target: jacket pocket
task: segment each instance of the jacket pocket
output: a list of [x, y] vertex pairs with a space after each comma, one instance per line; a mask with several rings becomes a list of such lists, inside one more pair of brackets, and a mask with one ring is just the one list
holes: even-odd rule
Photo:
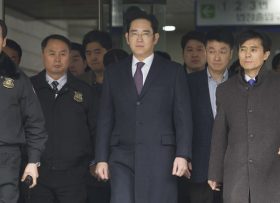
[[116, 135], [112, 135], [110, 141], [110, 146], [116, 146], [120, 144], [120, 135], [116, 134], [118, 135], [114, 134]]
[[161, 144], [164, 145], [174, 145], [175, 147], [176, 143], [176, 139], [174, 134], [170, 134], [166, 135], [162, 135], [161, 138]]

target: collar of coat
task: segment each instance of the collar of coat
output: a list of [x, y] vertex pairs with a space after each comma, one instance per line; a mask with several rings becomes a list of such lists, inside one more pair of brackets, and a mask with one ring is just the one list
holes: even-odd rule
[[[267, 67], [264, 65], [263, 65], [260, 70], [257, 76], [256, 77], [256, 82], [254, 86], [259, 86], [264, 80], [265, 79], [268, 72]], [[242, 67], [240, 71], [239, 70], [239, 74], [238, 76], [239, 80], [243, 86], [248, 86], [248, 82], [245, 79], [245, 75], [244, 70]]]
[[20, 76], [20, 71], [16, 64], [2, 51], [0, 54], [0, 75], [2, 76], [11, 78], [16, 79]]

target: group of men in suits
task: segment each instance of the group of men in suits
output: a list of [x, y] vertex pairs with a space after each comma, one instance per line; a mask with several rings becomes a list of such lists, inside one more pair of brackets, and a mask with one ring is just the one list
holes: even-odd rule
[[[278, 87], [279, 75], [266, 69], [264, 64], [270, 54], [270, 47], [269, 38], [263, 33], [251, 30], [242, 32], [239, 37], [238, 49], [241, 71], [235, 75], [227, 82], [229, 76], [227, 68], [232, 57], [234, 41], [232, 34], [223, 30], [211, 31], [207, 33], [205, 42], [207, 65], [202, 71], [188, 75], [188, 83], [180, 76], [181, 72], [179, 66], [176, 72], [176, 65], [163, 59], [153, 55], [153, 49], [159, 37], [153, 24], [153, 20], [143, 15], [130, 20], [126, 34], [126, 40], [132, 51], [133, 56], [113, 66], [107, 67], [101, 101], [101, 106], [97, 129], [96, 159], [97, 163], [96, 172], [101, 179], [106, 180], [110, 178], [112, 191], [111, 202], [123, 202], [127, 203], [138, 202], [177, 202], [175, 181], [170, 172], [174, 175], [191, 177], [190, 192], [191, 202], [276, 202], [279, 197], [279, 193], [273, 184], [278, 185], [279, 176], [276, 172], [279, 167], [279, 139], [277, 135], [278, 129]], [[223, 190], [223, 198], [221, 193], [214, 192]], [[185, 88], [189, 85], [190, 92]], [[191, 103], [191, 113], [189, 103]], [[139, 77], [139, 68], [141, 73]]]
[[[268, 70], [264, 65], [270, 53], [271, 41], [264, 33], [252, 30], [241, 32], [238, 42], [238, 52], [241, 71], [227, 80], [230, 76], [227, 69], [232, 57], [234, 41], [231, 33], [221, 29], [208, 32], [202, 44], [191, 44], [185, 50], [190, 52], [193, 46], [204, 54], [207, 64], [203, 69], [203, 58], [193, 60], [187, 67], [192, 66], [200, 71], [187, 75], [181, 65], [154, 54], [154, 48], [159, 39], [157, 19], [153, 16], [141, 11], [130, 17], [126, 29], [125, 38], [132, 52], [131, 56], [115, 64], [109, 65], [101, 76], [103, 81], [96, 132], [95, 131], [97, 101], [90, 86], [67, 73], [71, 46], [70, 41], [62, 35], [50, 35], [42, 41], [42, 53], [45, 70], [35, 76], [31, 80], [40, 102], [46, 122], [45, 126], [49, 135], [41, 160], [40, 175], [38, 179], [36, 162], [46, 140], [40, 108], [36, 109], [37, 115], [24, 111], [28, 118], [34, 118], [33, 124], [24, 123], [27, 130], [30, 125], [31, 130], [39, 129], [28, 137], [31, 160], [24, 174], [23, 181], [28, 174], [32, 176], [34, 181], [31, 187], [38, 185], [27, 194], [29, 202], [86, 202], [86, 170], [90, 167], [99, 179], [105, 181], [110, 180], [111, 190], [110, 203], [178, 203], [177, 184], [177, 177], [186, 177], [190, 179], [189, 186], [190, 202], [195, 203], [212, 203], [223, 202], [241, 203], [277, 202], [280, 197], [279, 187], [280, 179], [279, 145], [280, 145], [279, 129], [280, 75]], [[3, 92], [14, 88], [18, 78], [10, 79], [4, 75]], [[7, 189], [0, 180], [0, 200], [15, 201], [15, 197], [1, 195]], [[7, 142], [6, 137], [0, 137], [0, 152], [2, 155], [7, 148], [3, 143]], [[7, 147], [12, 153], [19, 157], [18, 149]], [[15, 166], [8, 165], [3, 173], [11, 175], [7, 169]], [[90, 40], [84, 44], [95, 45], [95, 41]], [[28, 93], [34, 104], [34, 93]], [[89, 46], [88, 54], [95, 49]], [[40, 134], [38, 141], [34, 133]], [[16, 185], [15, 181], [8, 180], [11, 184]], [[22, 109], [33, 106], [25, 105]], [[89, 165], [92, 160], [96, 165]], [[95, 146], [95, 156], [92, 150]], [[20, 158], [18, 158], [16, 172]]]
[[[193, 202], [278, 202], [280, 195], [276, 188], [278, 188], [279, 176], [276, 172], [279, 168], [279, 139], [277, 135], [278, 127], [275, 121], [278, 114], [278, 86], [279, 76], [268, 68], [265, 63], [269, 56], [271, 47], [270, 38], [264, 33], [253, 30], [243, 31], [238, 37], [238, 56], [241, 70], [235, 75], [228, 73], [227, 69], [232, 56], [233, 44], [232, 34], [221, 30], [207, 32], [205, 39], [206, 64], [205, 69], [192, 73], [194, 69], [187, 68], [192, 108], [193, 130], [192, 145], [191, 178], [186, 185], [179, 184], [179, 192], [180, 202], [188, 201]], [[198, 63], [203, 55], [198, 56], [200, 43], [198, 35], [193, 35], [190, 31], [181, 41], [191, 38], [193, 42], [188, 46], [188, 40], [185, 44], [185, 49], [182, 43], [183, 56], [187, 55], [187, 50], [193, 53], [189, 59]], [[189, 57], [185, 57], [185, 63], [194, 68], [194, 63], [187, 62]], [[182, 195], [183, 191], [188, 191], [189, 201]], [[194, 43], [198, 49], [195, 53], [190, 47], [195, 48]], [[233, 78], [224, 83], [228, 77]]]
[[[279, 167], [279, 144], [277, 119], [279, 114], [278, 97], [271, 99], [279, 93], [278, 86], [279, 76], [267, 70], [263, 65], [269, 55], [270, 47], [269, 40], [264, 33], [256, 31], [246, 31], [240, 34], [238, 47], [240, 63], [242, 67], [240, 72], [227, 82], [229, 75], [227, 70], [233, 54], [234, 39], [232, 34], [224, 30], [217, 30], [208, 32], [205, 39], [205, 48], [207, 65], [203, 70], [188, 75], [188, 83], [183, 76], [182, 69], [176, 64], [152, 54], [159, 37], [156, 27], [155, 19], [143, 13], [131, 19], [127, 26], [126, 39], [134, 55], [117, 64], [106, 68], [97, 128], [96, 151], [96, 173], [101, 180], [111, 180], [111, 203], [123, 202], [127, 203], [150, 202], [177, 203], [176, 180], [174, 176], [184, 176], [191, 178], [190, 187], [190, 196], [191, 202], [199, 203], [234, 202], [276, 202], [279, 197], [279, 193], [273, 184], [278, 185], [279, 176], [276, 172]], [[223, 194], [215, 192], [223, 190]], [[263, 117], [267, 120], [262, 122]], [[255, 79], [254, 83], [250, 82]]]

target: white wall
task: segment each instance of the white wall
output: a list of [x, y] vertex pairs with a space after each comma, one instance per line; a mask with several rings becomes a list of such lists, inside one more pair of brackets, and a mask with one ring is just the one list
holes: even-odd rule
[[185, 33], [181, 31], [176, 31], [172, 32], [166, 32], [166, 49], [165, 51], [169, 53], [173, 61], [175, 61], [181, 64], [183, 64], [182, 52], [181, 45], [181, 38]]
[[67, 24], [62, 21], [58, 22], [46, 21], [39, 21], [26, 18], [22, 18], [18, 16], [16, 17], [9, 15], [7, 12], [5, 16], [5, 21], [7, 25], [8, 29], [8, 37], [14, 40], [19, 43], [22, 48], [23, 52], [22, 59], [20, 66], [28, 75], [31, 75], [38, 72], [42, 70], [43, 68], [41, 57], [41, 50], [40, 46], [41, 42], [47, 35], [54, 34], [61, 34], [66, 36], [68, 35], [67, 30]]

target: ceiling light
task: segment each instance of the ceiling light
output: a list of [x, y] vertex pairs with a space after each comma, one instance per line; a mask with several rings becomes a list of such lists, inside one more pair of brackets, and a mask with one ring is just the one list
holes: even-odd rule
[[176, 27], [174, 26], [163, 26], [162, 30], [163, 29], [165, 31], [175, 31]]

